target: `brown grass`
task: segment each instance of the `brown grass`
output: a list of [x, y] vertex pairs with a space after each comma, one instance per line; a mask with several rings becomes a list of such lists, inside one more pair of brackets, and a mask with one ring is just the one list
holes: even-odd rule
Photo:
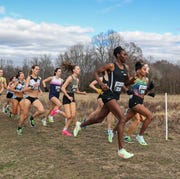
[[[5, 178], [9, 179], [13, 178], [22, 179], [30, 178], [65, 179], [97, 179], [120, 179], [142, 179], [146, 178], [151, 179], [159, 178], [166, 179], [178, 179], [180, 175], [179, 167], [180, 163], [179, 153], [180, 153], [179, 131], [180, 127], [179, 123], [180, 109], [180, 95], [168, 95], [169, 141], [165, 140], [164, 95], [158, 95], [154, 98], [146, 96], [145, 105], [154, 113], [154, 119], [147, 130], [145, 137], [149, 145], [145, 147], [141, 146], [136, 142], [132, 144], [125, 144], [125, 148], [136, 155], [131, 160], [123, 160], [118, 157], [117, 152], [117, 135], [111, 144], [107, 142], [107, 137], [104, 131], [106, 130], [106, 122], [88, 127], [80, 132], [78, 138], [61, 136], [61, 131], [64, 125], [64, 119], [56, 115], [55, 123], [50, 124], [46, 127], [41, 126], [41, 121], [37, 119], [35, 128], [31, 128], [26, 120], [24, 132], [22, 136], [16, 136], [17, 120], [8, 118], [5, 114], [0, 113], [0, 129], [1, 133], [0, 144], [0, 178]], [[89, 114], [96, 108], [96, 94], [89, 94], [86, 96], [76, 96], [77, 106], [77, 119], [81, 119]], [[127, 108], [128, 95], [122, 95], [120, 105]], [[49, 103], [47, 99], [47, 93], [40, 97], [43, 102], [44, 106], [48, 107]], [[4, 96], [1, 96], [1, 103], [5, 101]], [[74, 124], [72, 124], [71, 131], [73, 130]], [[139, 129], [137, 129], [136, 134]]]

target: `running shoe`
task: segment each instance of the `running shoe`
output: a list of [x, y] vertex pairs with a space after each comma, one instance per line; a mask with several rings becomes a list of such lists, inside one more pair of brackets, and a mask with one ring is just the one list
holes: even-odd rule
[[71, 136], [73, 135], [67, 130], [63, 130], [62, 133], [62, 135]]
[[45, 117], [43, 120], [42, 118], [42, 124], [43, 126], [47, 126], [47, 122]]
[[109, 143], [112, 143], [114, 135], [112, 130], [111, 130], [109, 131], [108, 132], [108, 139]]
[[48, 121], [51, 123], [55, 122], [54, 121], [53, 116], [48, 115], [50, 116], [48, 116]]
[[32, 115], [31, 117], [30, 115], [29, 120], [30, 126], [33, 127], [35, 126], [35, 121]]
[[123, 148], [120, 150], [118, 150], [118, 154], [121, 158], [126, 159], [128, 159], [134, 156], [134, 154], [128, 152], [124, 149]]
[[9, 105], [5, 107], [3, 105], [2, 112], [5, 113], [6, 113], [10, 111], [9, 106]]
[[145, 141], [143, 136], [138, 135], [137, 134], [136, 139], [139, 143], [139, 144], [144, 145], [148, 145]]
[[133, 139], [129, 136], [125, 136], [123, 139], [124, 142], [131, 143], [135, 143], [131, 140]]
[[74, 136], [77, 137], [78, 134], [81, 129], [80, 124], [81, 126], [81, 122], [77, 121], [76, 124], [76, 125], [73, 131]]
[[20, 129], [17, 129], [17, 133], [18, 135], [22, 135], [23, 131], [22, 128], [18, 128]]

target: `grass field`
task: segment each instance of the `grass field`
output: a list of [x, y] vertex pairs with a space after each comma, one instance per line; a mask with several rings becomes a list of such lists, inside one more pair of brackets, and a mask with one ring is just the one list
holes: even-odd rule
[[[36, 126], [32, 129], [26, 120], [24, 132], [22, 136], [17, 136], [16, 131], [17, 123], [17, 119], [7, 117], [4, 113], [0, 112], [0, 168], [0, 178], [5, 179], [28, 179], [32, 178], [43, 179], [114, 179], [162, 179], [176, 179], [180, 178], [180, 132], [180, 95], [172, 95], [168, 96], [168, 109], [169, 131], [169, 137], [167, 142], [165, 139], [164, 95], [158, 95], [154, 98], [148, 97], [145, 98], [145, 104], [152, 112], [154, 116], [154, 120], [146, 131], [145, 138], [149, 145], [147, 146], [140, 146], [135, 140], [135, 136], [139, 129], [133, 135], [134, 143], [130, 144], [125, 143], [125, 148], [136, 155], [132, 159], [126, 160], [119, 158], [117, 154], [117, 136], [114, 137], [113, 143], [108, 143], [107, 136], [105, 132], [106, 128], [106, 121], [101, 124], [90, 126], [80, 132], [78, 138], [61, 136], [61, 131], [64, 125], [64, 119], [58, 116], [55, 117], [55, 122], [45, 127], [42, 126], [40, 119], [36, 119]], [[96, 94], [89, 94], [85, 96], [76, 96], [77, 106], [77, 119], [81, 119], [88, 116], [96, 107]], [[128, 95], [122, 95], [120, 104], [123, 108], [127, 107]], [[40, 98], [43, 102], [44, 106], [47, 108], [49, 104], [47, 94], [43, 94]], [[5, 101], [5, 97], [1, 95], [1, 106]], [[71, 133], [75, 124], [72, 124]]]

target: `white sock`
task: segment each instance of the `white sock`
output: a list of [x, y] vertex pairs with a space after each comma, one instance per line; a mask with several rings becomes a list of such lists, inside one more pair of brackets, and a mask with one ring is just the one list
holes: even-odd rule
[[108, 129], [108, 134], [111, 134], [112, 133], [112, 129]]

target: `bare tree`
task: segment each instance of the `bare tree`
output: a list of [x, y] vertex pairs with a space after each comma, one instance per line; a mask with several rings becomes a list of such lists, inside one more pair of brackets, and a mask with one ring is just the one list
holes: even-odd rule
[[52, 61], [51, 56], [44, 54], [46, 55], [43, 55], [39, 57], [33, 57], [32, 60], [30, 60], [31, 67], [33, 65], [39, 65], [41, 70], [40, 71], [39, 76], [42, 76], [40, 77], [45, 78], [51, 75], [53, 75], [54, 67]]
[[51, 56], [47, 55], [42, 55], [44, 56], [40, 56], [39, 63], [40, 68], [41, 68], [40, 72], [40, 76], [43, 78], [47, 78], [48, 76], [52, 76], [54, 72], [54, 67], [52, 61]]
[[0, 60], [0, 68], [3, 68], [6, 64], [6, 60], [2, 58]]
[[107, 53], [108, 39], [106, 34], [105, 33], [101, 33], [93, 37], [92, 41], [93, 47], [95, 49], [93, 49], [95, 57], [99, 63], [103, 64], [107, 62]]
[[122, 46], [123, 48], [124, 44], [124, 41], [120, 34], [112, 30], [108, 30], [110, 31], [107, 31], [108, 43], [107, 52], [108, 50], [107, 54], [108, 52], [108, 60], [109, 62], [113, 62], [114, 61], [114, 57], [113, 50], [118, 46]]
[[[157, 92], [161, 93], [168, 92], [172, 94], [176, 94], [180, 93], [180, 78], [179, 80], [180, 72], [180, 67], [176, 65], [170, 63], [164, 60], [160, 60], [162, 61], [157, 61], [157, 62], [153, 64], [153, 68], [154, 68], [159, 72], [154, 74], [154, 78], [156, 79], [156, 88]], [[158, 73], [162, 74], [160, 79], [157, 79]]]
[[[94, 78], [93, 74], [96, 68], [103, 64], [113, 62], [114, 58], [113, 51], [115, 47], [120, 46], [125, 49], [128, 54], [128, 59], [127, 63], [130, 68], [130, 73], [134, 74], [134, 65], [138, 60], [142, 60], [150, 64], [151, 72], [149, 78], [154, 81], [156, 86], [155, 90], [157, 93], [161, 93], [168, 92], [174, 94], [180, 93], [180, 66], [177, 62], [177, 65], [168, 62], [164, 60], [158, 61], [153, 57], [151, 56], [146, 59], [144, 57], [141, 48], [137, 46], [134, 42], [126, 42], [123, 38], [119, 33], [112, 30], [108, 30], [107, 32], [103, 32], [93, 37], [91, 43], [85, 45], [81, 44], [77, 44], [72, 46], [63, 53], [59, 54], [55, 62], [56, 66], [54, 67], [52, 58], [48, 55], [44, 55], [30, 59], [25, 59], [22, 68], [16, 67], [13, 66], [13, 61], [11, 60], [0, 59], [0, 68], [3, 68], [5, 76], [9, 78], [13, 75], [17, 75], [16, 74], [18, 70], [22, 70], [25, 74], [27, 76], [31, 68], [31, 66], [36, 64], [40, 66], [40, 75], [43, 79], [53, 74], [54, 68], [59, 67], [63, 61], [69, 61], [76, 65], [80, 66], [81, 70], [80, 81], [80, 86], [82, 90], [88, 90], [89, 82], [93, 80]], [[68, 74], [62, 73], [62, 77], [64, 77]]]

